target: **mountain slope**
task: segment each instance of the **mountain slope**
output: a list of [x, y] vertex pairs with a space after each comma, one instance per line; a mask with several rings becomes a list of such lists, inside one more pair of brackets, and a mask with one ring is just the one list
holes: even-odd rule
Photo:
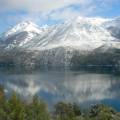
[[41, 34], [44, 30], [45, 29], [41, 28], [35, 24], [29, 21], [24, 21], [26, 22], [22, 22], [18, 24], [3, 34], [1, 40], [2, 44], [4, 44], [5, 48], [9, 49], [10, 47], [10, 49], [15, 47], [19, 47], [22, 46], [30, 41], [35, 37]]
[[[120, 37], [119, 39], [120, 31], [119, 29], [120, 19], [116, 18], [116, 19], [90, 18], [78, 17], [78, 18], [73, 21], [67, 21], [63, 23], [45, 28], [43, 27], [39, 27], [33, 23], [29, 22], [23, 22], [17, 25], [7, 32], [1, 37], [1, 46], [3, 46], [3, 53], [1, 52], [0, 56], [1, 60], [0, 63], [3, 63], [9, 59], [10, 63], [12, 63], [19, 66], [26, 66], [31, 68], [35, 68], [39, 66], [54, 67], [67, 67], [69, 66], [73, 68], [77, 66], [78, 68], [82, 65], [87, 66], [97, 65], [104, 66], [108, 66], [112, 65], [114, 66], [119, 65], [120, 53]], [[6, 56], [7, 53], [7, 58]]]
[[[69, 21], [65, 22], [64, 23], [49, 27], [47, 29], [40, 27], [29, 21], [20, 23], [8, 31], [3, 35], [3, 38], [1, 38], [4, 44], [8, 49], [10, 47], [8, 46], [18, 47], [28, 49], [42, 50], [43, 49], [51, 49], [57, 47], [71, 47], [78, 48], [81, 50], [92, 50], [97, 48], [101, 46], [109, 46], [119, 47], [119, 41], [120, 33], [119, 35], [120, 29], [119, 31], [118, 24], [120, 23], [120, 19], [118, 19], [118, 18], [114, 20], [112, 19], [94, 18], [90, 18], [78, 17], [77, 19], [73, 21]], [[117, 44], [115, 43], [118, 42]]]

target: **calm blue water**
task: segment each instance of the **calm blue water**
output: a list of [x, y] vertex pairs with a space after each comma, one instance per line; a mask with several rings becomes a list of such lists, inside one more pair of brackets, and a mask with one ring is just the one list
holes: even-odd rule
[[104, 74], [92, 73], [77, 71], [38, 71], [40, 72], [22, 74], [11, 72], [13, 73], [1, 72], [0, 75], [0, 84], [4, 86], [6, 95], [8, 96], [10, 95], [12, 91], [16, 91], [20, 96], [23, 99], [29, 101], [31, 100], [33, 96], [37, 95], [47, 102], [49, 106], [52, 106], [59, 101], [63, 101], [74, 102], [78, 103], [83, 107], [88, 107], [93, 104], [98, 103], [103, 103], [111, 106], [120, 111], [120, 76], [116, 76], [111, 74]]

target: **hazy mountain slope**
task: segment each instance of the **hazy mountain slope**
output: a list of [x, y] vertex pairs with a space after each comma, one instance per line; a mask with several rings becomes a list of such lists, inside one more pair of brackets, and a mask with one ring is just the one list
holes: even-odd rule
[[110, 21], [109, 21], [104, 24], [105, 26], [111, 34], [113, 36], [116, 38], [117, 38], [118, 41], [120, 41], [120, 18], [115, 18], [117, 19], [114, 19]]

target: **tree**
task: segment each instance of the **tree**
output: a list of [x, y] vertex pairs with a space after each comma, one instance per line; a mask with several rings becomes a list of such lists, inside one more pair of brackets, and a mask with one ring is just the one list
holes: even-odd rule
[[4, 95], [4, 90], [2, 86], [0, 86], [0, 104], [2, 99], [2, 102], [5, 96]]
[[44, 102], [37, 97], [35, 96], [33, 99], [32, 103], [29, 105], [28, 104], [27, 110], [27, 114], [28, 118], [25, 120], [50, 120], [50, 116], [46, 105]]
[[5, 120], [6, 118], [5, 105], [6, 101], [5, 103], [5, 99], [4, 90], [2, 86], [0, 86], [0, 120]]
[[112, 120], [112, 118], [116, 113], [117, 112], [113, 109], [104, 105], [94, 105], [93, 107], [92, 105], [90, 112], [90, 116], [89, 116], [92, 120], [94, 118], [96, 120]]
[[81, 115], [81, 111], [79, 105], [78, 106], [75, 102], [73, 105], [73, 109], [74, 113], [76, 116], [80, 116]]
[[25, 106], [23, 102], [21, 101], [19, 97], [17, 97], [16, 93], [13, 93], [13, 94], [9, 100], [7, 102], [6, 111], [8, 114], [9, 120], [25, 120]]
[[74, 109], [72, 104], [68, 103], [66, 103], [60, 102], [56, 104], [55, 107], [55, 114], [57, 119], [62, 120], [72, 120], [76, 117], [75, 114]]

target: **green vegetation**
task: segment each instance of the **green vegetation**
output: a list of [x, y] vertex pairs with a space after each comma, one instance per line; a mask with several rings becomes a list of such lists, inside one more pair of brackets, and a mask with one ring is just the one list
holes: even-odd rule
[[114, 109], [104, 105], [95, 105], [90, 108], [90, 109], [83, 111], [82, 112], [78, 104], [72, 103], [74, 104], [68, 103], [60, 102], [56, 104], [54, 108], [54, 112], [50, 113], [48, 110], [46, 103], [45, 103], [37, 97], [34, 97], [32, 101], [29, 103], [24, 102], [18, 97], [17, 97], [16, 93], [13, 93], [9, 99], [6, 99], [4, 94], [4, 90], [0, 87], [0, 120], [120, 120], [120, 113], [114, 110]]
[[23, 102], [18, 96], [14, 93], [13, 94], [9, 99], [5, 99], [4, 93], [2, 88], [0, 88], [0, 120], [50, 120], [50, 117], [46, 104], [41, 100], [36, 97], [33, 98], [32, 102], [28, 104], [28, 103]]

